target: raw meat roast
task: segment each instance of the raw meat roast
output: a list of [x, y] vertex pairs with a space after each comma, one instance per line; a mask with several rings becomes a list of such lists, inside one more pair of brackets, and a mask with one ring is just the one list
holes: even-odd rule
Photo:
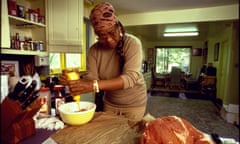
[[158, 118], [152, 121], [146, 123], [146, 127], [141, 137], [141, 144], [213, 144], [209, 137], [207, 137], [204, 133], [197, 129], [190, 123], [184, 119], [176, 116], [166, 116], [164, 117]]

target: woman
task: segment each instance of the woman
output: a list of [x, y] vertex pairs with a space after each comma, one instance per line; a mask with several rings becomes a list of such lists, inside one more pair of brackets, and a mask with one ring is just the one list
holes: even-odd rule
[[[118, 115], [122, 115], [128, 118], [130, 122], [134, 123], [141, 120], [145, 112], [146, 106], [146, 85], [141, 71], [142, 59], [142, 46], [139, 39], [132, 35], [125, 33], [124, 28], [121, 23], [117, 20], [113, 6], [109, 3], [104, 2], [93, 8], [90, 15], [90, 21], [94, 29], [95, 33], [98, 37], [98, 41], [94, 44], [93, 44], [89, 50], [87, 60], [87, 73], [84, 78], [76, 81], [67, 81], [72, 96], [73, 95], [84, 93], [104, 91], [104, 95], [103, 99], [104, 105], [104, 111], [108, 112], [112, 112]], [[63, 83], [66, 78], [62, 75], [60, 79]]]

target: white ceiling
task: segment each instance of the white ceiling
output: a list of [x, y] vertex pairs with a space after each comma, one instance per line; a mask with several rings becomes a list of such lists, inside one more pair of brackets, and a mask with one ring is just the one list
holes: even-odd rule
[[136, 13], [149, 12], [165, 10], [173, 10], [184, 9], [195, 8], [208, 7], [226, 5], [239, 3], [239, 0], [86, 0], [88, 1], [92, 1], [93, 3], [97, 3], [105, 1], [109, 2], [113, 5], [115, 9], [117, 14], [125, 14]]
[[[239, 0], [85, 0], [92, 4], [95, 4], [100, 2], [107, 1], [111, 3], [114, 7], [117, 15], [126, 14], [137, 13], [150, 12], [166, 10], [171, 10], [188, 9], [197, 8], [208, 7], [226, 5], [239, 3]], [[168, 25], [160, 24], [159, 25], [155, 25], [135, 26], [130, 26], [126, 27], [126, 31], [134, 34], [137, 35], [146, 40], [154, 41], [163, 40], [177, 40], [174, 38], [163, 38], [162, 35], [164, 28]], [[203, 23], [190, 23], [197, 26], [200, 31], [200, 33], [199, 37], [195, 37], [187, 38], [188, 39], [204, 39], [208, 33], [208, 28], [213, 28], [220, 25], [223, 26], [227, 26], [226, 22], [207, 22]], [[187, 24], [179, 24], [177, 26], [184, 26]]]

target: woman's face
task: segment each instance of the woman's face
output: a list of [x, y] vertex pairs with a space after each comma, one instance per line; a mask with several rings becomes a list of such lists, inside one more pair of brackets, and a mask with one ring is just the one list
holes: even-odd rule
[[96, 32], [97, 37], [98, 35], [98, 40], [99, 44], [103, 47], [112, 48], [112, 49], [116, 48], [118, 43], [120, 39], [120, 30], [116, 25], [112, 27], [112, 28], [105, 31]]

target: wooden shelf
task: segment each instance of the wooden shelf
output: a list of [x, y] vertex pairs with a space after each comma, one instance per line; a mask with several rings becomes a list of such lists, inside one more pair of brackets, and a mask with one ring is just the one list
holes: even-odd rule
[[9, 16], [11, 23], [15, 24], [17, 26], [31, 26], [29, 27], [35, 26], [42, 27], [46, 27], [46, 25], [41, 23], [37, 23], [26, 19], [14, 16], [9, 15]]
[[48, 52], [44, 51], [35, 51], [21, 50], [17, 50], [6, 48], [4, 49], [3, 47], [1, 50], [1, 54], [7, 54], [22, 55], [33, 55], [44, 56], [48, 56]]

